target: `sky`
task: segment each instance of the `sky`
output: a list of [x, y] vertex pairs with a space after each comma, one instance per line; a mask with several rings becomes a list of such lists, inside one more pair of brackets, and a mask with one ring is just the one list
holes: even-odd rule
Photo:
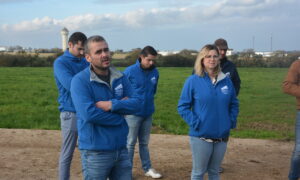
[[199, 50], [206, 44], [212, 43], [219, 38], [223, 38], [227, 40], [229, 47], [236, 51], [241, 51], [252, 48], [256, 51], [287, 50], [285, 51], [300, 50], [300, 0], [294, 0], [84, 0], [0, 0], [0, 46], [13, 46], [17, 45], [34, 48], [62, 48], [60, 30], [65, 27], [69, 30], [69, 35], [77, 31], [85, 33], [88, 37], [94, 35], [100, 35], [104, 37], [112, 50], [120, 50], [128, 51], [135, 48], [142, 48], [149, 45], [160, 51], [174, 51], [186, 49]]

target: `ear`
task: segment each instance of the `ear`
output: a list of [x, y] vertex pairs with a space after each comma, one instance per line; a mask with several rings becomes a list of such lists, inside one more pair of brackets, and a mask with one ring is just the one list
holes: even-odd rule
[[90, 55], [89, 54], [85, 54], [85, 57], [87, 61], [91, 63], [92, 60]]
[[142, 61], [145, 57], [145, 56], [141, 54], [140, 56], [139, 54], [139, 56]]
[[70, 42], [68, 42], [68, 47], [71, 48], [73, 47], [73, 44]]

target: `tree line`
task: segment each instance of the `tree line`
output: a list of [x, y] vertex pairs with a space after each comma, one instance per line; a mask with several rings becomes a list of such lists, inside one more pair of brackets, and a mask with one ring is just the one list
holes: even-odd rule
[[[248, 50], [227, 57], [238, 67], [289, 67], [292, 62], [296, 60], [300, 57], [300, 51], [285, 52], [283, 51], [276, 51], [272, 53], [272, 56], [268, 57], [264, 57], [261, 55], [256, 55], [252, 50]], [[53, 53], [53, 55], [44, 57], [37, 53], [32, 54], [24, 52], [20, 52], [15, 54], [0, 53], [0, 67], [51, 67], [55, 59], [63, 53], [61, 52]], [[159, 55], [156, 62], [156, 66], [161, 67], [193, 67], [197, 55], [197, 51], [193, 50], [189, 50], [185, 49], [177, 54], [175, 54], [164, 56]], [[124, 59], [115, 59], [112, 61], [115, 66], [125, 67], [134, 64], [139, 54], [141, 49], [135, 49], [128, 53]]]
[[54, 54], [50, 56], [46, 56], [44, 57], [39, 55], [41, 54], [38, 53], [34, 53], [34, 54], [23, 52], [19, 52], [15, 54], [11, 54], [5, 53], [1, 52], [3, 53], [0, 53], [0, 67], [47, 67], [52, 66], [55, 59], [63, 53], [54, 53]]

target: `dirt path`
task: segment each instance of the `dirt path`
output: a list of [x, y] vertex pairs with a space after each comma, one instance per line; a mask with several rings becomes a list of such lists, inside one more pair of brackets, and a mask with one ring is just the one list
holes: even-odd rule
[[[0, 129], [0, 180], [34, 180], [57, 179], [57, 164], [60, 147], [60, 131], [33, 130]], [[293, 142], [249, 139], [239, 139], [231, 138], [228, 145], [228, 148], [223, 165], [225, 172], [221, 174], [221, 179], [228, 180], [280, 180], [287, 179], [290, 157], [293, 147]], [[164, 179], [169, 180], [184, 180], [190, 178], [191, 166], [191, 153], [189, 147], [189, 140], [188, 136], [178, 136], [170, 135], [152, 134], [150, 147], [153, 167], [157, 169], [164, 175]], [[72, 166], [72, 179], [82, 179], [79, 152], [76, 150]], [[143, 176], [140, 163], [135, 155], [134, 176], [134, 180], [143, 180], [150, 179]]]

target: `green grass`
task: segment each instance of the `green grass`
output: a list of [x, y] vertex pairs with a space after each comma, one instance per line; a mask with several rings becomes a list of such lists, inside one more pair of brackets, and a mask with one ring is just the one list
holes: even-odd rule
[[289, 139], [294, 136], [294, 122], [296, 110], [295, 99], [294, 97], [282, 93], [281, 86], [282, 82], [286, 76], [287, 70], [286, 68], [246, 68], [244, 69], [240, 69], [240, 75], [243, 80], [240, 97], [239, 95], [240, 103], [240, 109], [239, 124], [237, 130], [233, 132], [233, 136], [242, 137], [246, 137], [248, 136], [256, 138], [270, 138]]
[[58, 129], [60, 121], [59, 120], [57, 107], [58, 105], [56, 101], [57, 97], [57, 93], [52, 71], [52, 68], [0, 68], [0, 127], [5, 128], [15, 128], [50, 129]]
[[[239, 68], [242, 83], [239, 97], [240, 103], [240, 113], [238, 119], [238, 128], [231, 133], [233, 137], [250, 138], [281, 139], [292, 139], [294, 136], [294, 122], [296, 110], [295, 98], [282, 93], [281, 88], [281, 84], [287, 72], [287, 68]], [[0, 68], [0, 128], [7, 128], [49, 129], [59, 129], [59, 113], [57, 107], [57, 91], [54, 80], [52, 68]], [[192, 73], [192, 68], [159, 68], [160, 76], [158, 90], [155, 100], [156, 106], [156, 111], [154, 115], [154, 123], [155, 127], [153, 132], [158, 132], [176, 134], [187, 134], [188, 128], [184, 121], [180, 117], [177, 112], [177, 104], [184, 81]]]

